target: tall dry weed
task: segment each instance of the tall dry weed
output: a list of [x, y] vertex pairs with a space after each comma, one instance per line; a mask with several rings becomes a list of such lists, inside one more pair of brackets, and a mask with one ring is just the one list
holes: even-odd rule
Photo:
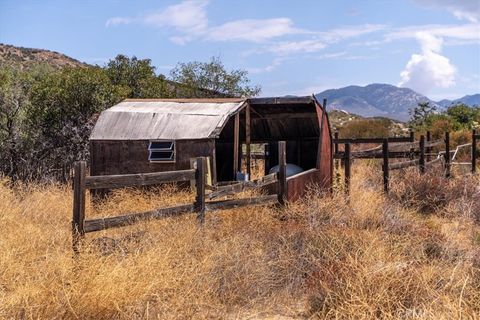
[[[305, 199], [286, 208], [248, 207], [207, 214], [205, 227], [199, 227], [193, 215], [143, 222], [133, 226], [88, 234], [80, 255], [74, 259], [71, 249], [70, 228], [72, 198], [70, 187], [58, 185], [43, 186], [31, 185], [10, 187], [2, 180], [0, 187], [0, 318], [161, 319], [235, 319], [239, 318], [258, 319], [277, 317], [292, 318], [344, 318], [427, 319], [478, 318], [480, 310], [480, 228], [467, 206], [452, 206], [459, 199], [473, 199], [467, 181], [449, 182], [466, 188], [447, 201], [442, 198], [434, 206], [443, 213], [426, 215], [420, 212], [417, 201], [407, 202], [406, 194], [415, 196], [420, 190], [399, 189], [396, 202], [382, 194], [378, 171], [356, 164], [349, 202], [342, 193], [332, 195], [322, 194], [313, 188]], [[193, 195], [171, 185], [148, 191], [119, 190], [103, 202], [87, 206], [87, 217], [108, 216], [193, 201]]]

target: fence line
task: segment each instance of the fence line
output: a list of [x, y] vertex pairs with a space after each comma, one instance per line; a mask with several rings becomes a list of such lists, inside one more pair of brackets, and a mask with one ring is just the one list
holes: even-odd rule
[[[254, 189], [263, 187], [274, 183], [278, 183], [278, 194], [239, 199], [231, 199], [206, 202], [206, 159], [202, 157], [196, 159], [194, 169], [163, 172], [119, 175], [87, 176], [86, 161], [81, 161], [74, 163], [73, 190], [72, 231], [72, 246], [75, 253], [79, 253], [79, 245], [86, 233], [131, 225], [141, 221], [152, 219], [159, 219], [189, 213], [197, 213], [197, 220], [201, 226], [205, 221], [205, 212], [251, 205], [258, 205], [285, 204], [287, 191], [286, 170], [286, 143], [282, 141], [278, 143], [279, 155], [279, 173], [271, 174], [254, 181], [224, 186], [214, 187], [209, 196], [210, 199], [237, 194], [247, 189]], [[85, 220], [86, 189], [111, 189], [127, 187], [146, 186], [170, 182], [182, 182], [195, 180], [196, 195], [193, 203], [164, 208], [160, 208], [144, 212], [124, 214], [119, 216]]]
[[[429, 166], [439, 162], [443, 163], [445, 178], [451, 177], [451, 165], [471, 165], [471, 172], [476, 174], [477, 168], [477, 157], [478, 159], [477, 145], [480, 139], [480, 135], [474, 129], [472, 132], [472, 142], [457, 146], [455, 150], [450, 150], [450, 136], [449, 132], [445, 132], [445, 138], [431, 141], [431, 137], [430, 132], [427, 132], [426, 137], [422, 134], [419, 141], [413, 141], [413, 132], [410, 132], [410, 137], [376, 138], [368, 138], [342, 139], [338, 138], [338, 132], [335, 132], [335, 148], [334, 159], [341, 159], [344, 166], [344, 189], [346, 194], [349, 194], [351, 177], [351, 161], [354, 159], [383, 159], [382, 169], [383, 175], [384, 190], [387, 194], [389, 190], [389, 171], [402, 169], [414, 166], [419, 166], [419, 172], [423, 174]], [[471, 162], [467, 163], [466, 162], [460, 163], [454, 161], [460, 149], [466, 147], [472, 147]], [[365, 150], [351, 152], [351, 144], [379, 143], [380, 141], [383, 145]], [[445, 144], [445, 150], [437, 153], [432, 153], [432, 147]], [[389, 163], [389, 159], [403, 159], [410, 159], [411, 160], [394, 163]], [[338, 144], [344, 143], [344, 151], [339, 151]], [[436, 156], [435, 160], [431, 160], [432, 156]]]

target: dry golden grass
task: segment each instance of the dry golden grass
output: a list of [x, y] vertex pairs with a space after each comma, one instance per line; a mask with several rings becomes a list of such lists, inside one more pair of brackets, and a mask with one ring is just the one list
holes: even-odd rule
[[[388, 319], [478, 319], [480, 312], [480, 227], [473, 214], [457, 204], [458, 199], [440, 202], [433, 213], [418, 213], [416, 205], [404, 201], [402, 189], [392, 191], [393, 195], [386, 199], [382, 194], [378, 168], [356, 165], [350, 204], [341, 194], [323, 198], [312, 189], [310, 196], [282, 211], [272, 208], [250, 207], [207, 214], [206, 225], [200, 229], [193, 215], [140, 223], [134, 226], [109, 230], [87, 235], [83, 251], [76, 260], [72, 258], [70, 228], [72, 198], [70, 187], [55, 185], [43, 186], [37, 185], [9, 187], [4, 179], [0, 184], [0, 318], [39, 319], [73, 318], [88, 319], [222, 319], [226, 318], [271, 319], [323, 318]], [[191, 201], [194, 196], [170, 186], [150, 192], [118, 191], [104, 203], [87, 207], [87, 217], [114, 215]], [[465, 208], [475, 202], [475, 194], [459, 195]]]

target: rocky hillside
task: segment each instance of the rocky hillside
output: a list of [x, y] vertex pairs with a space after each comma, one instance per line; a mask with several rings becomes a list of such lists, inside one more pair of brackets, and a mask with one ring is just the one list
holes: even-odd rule
[[406, 122], [409, 118], [409, 109], [415, 106], [420, 102], [430, 101], [431, 103], [435, 103], [426, 97], [408, 88], [400, 88], [392, 85], [384, 84], [371, 84], [364, 87], [358, 86], [350, 86], [338, 89], [330, 89], [317, 94], [319, 99], [327, 98], [329, 108], [340, 110], [344, 110], [351, 113], [369, 117], [375, 116], [386, 117]]
[[73, 67], [85, 66], [86, 64], [77, 60], [60, 53], [52, 51], [41, 49], [26, 48], [3, 44], [0, 44], [0, 65], [16, 65], [22, 68], [28, 69], [40, 64], [46, 64], [56, 69], [68, 66]]

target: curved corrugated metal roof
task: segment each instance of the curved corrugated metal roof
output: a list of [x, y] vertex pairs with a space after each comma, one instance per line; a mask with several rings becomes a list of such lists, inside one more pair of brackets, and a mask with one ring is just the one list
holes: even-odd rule
[[210, 99], [206, 100], [168, 99], [154, 99], [150, 100], [126, 100], [102, 112], [90, 136], [90, 140], [145, 140], [164, 139], [171, 140], [212, 138], [217, 136], [230, 116], [238, 111], [246, 101], [242, 99]]

